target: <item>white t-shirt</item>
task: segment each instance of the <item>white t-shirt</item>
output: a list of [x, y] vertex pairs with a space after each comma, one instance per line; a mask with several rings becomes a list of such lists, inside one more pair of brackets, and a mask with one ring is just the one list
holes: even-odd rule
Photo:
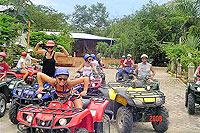
[[31, 63], [32, 59], [32, 58], [28, 53], [25, 59], [25, 63], [27, 64], [31, 64], [32, 62]]
[[17, 64], [17, 68], [22, 68], [21, 65], [22, 62], [25, 68], [26, 67], [25, 63], [25, 59], [21, 58], [20, 59]]
[[99, 66], [99, 64], [97, 60], [95, 60], [90, 63], [93, 63], [95, 67]]

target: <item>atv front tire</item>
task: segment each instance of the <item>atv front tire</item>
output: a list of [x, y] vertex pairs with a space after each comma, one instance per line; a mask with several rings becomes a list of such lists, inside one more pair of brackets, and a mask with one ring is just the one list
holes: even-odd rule
[[187, 109], [188, 105], [188, 93], [186, 91], [185, 96], [185, 106]]
[[191, 116], [192, 115], [195, 113], [195, 99], [193, 94], [191, 93], [189, 94], [188, 95], [188, 108], [187, 106], [188, 110], [188, 112]]
[[132, 128], [133, 122], [133, 115], [131, 111], [131, 110], [124, 106], [123, 106], [119, 108], [117, 112], [116, 121], [117, 125], [117, 129], [119, 133], [130, 133]]
[[103, 114], [103, 119], [102, 123], [96, 123], [95, 128], [95, 133], [110, 133], [110, 118], [107, 114]]
[[118, 71], [116, 74], [116, 82], [120, 82], [122, 79], [122, 75], [121, 77]]
[[123, 77], [123, 81], [127, 81], [129, 79], [129, 75], [127, 73], [123, 73], [122, 75]]
[[19, 122], [17, 119], [17, 113], [19, 108], [19, 104], [18, 106], [16, 99], [14, 99], [11, 104], [10, 108], [9, 109], [9, 117], [10, 121], [14, 124], [18, 124]]
[[7, 104], [6, 100], [6, 96], [2, 93], [0, 93], [0, 118], [4, 116], [6, 109], [6, 104]]
[[156, 132], [158, 132], [162, 133], [168, 130], [169, 120], [168, 122], [169, 113], [168, 115], [168, 110], [163, 106], [162, 106], [158, 108], [157, 109], [156, 115], [161, 116], [162, 116], [162, 121], [156, 121], [152, 122], [152, 125]]

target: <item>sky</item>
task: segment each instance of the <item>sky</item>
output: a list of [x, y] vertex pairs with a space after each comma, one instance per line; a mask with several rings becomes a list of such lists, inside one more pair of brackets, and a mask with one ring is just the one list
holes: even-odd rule
[[[107, 10], [110, 14], [109, 17], [112, 18], [118, 17], [120, 18], [124, 16], [124, 15], [128, 15], [135, 12], [137, 10], [141, 9], [143, 5], [147, 4], [149, 0], [32, 0], [33, 3], [38, 5], [40, 4], [53, 7], [55, 9], [59, 11], [57, 12], [60, 12], [68, 14], [72, 14], [74, 10], [74, 6], [78, 4], [79, 5], [85, 5], [89, 6], [92, 4], [96, 4], [97, 2], [104, 3], [104, 4], [107, 8]], [[171, 0], [151, 0], [154, 2], [158, 3], [159, 5], [169, 1]]]

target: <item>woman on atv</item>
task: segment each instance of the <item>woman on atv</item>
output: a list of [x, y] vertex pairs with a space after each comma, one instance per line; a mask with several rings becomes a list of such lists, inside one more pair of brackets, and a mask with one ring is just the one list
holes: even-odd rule
[[[152, 83], [153, 81], [153, 77], [155, 76], [155, 72], [151, 64], [147, 62], [148, 58], [149, 57], [145, 54], [144, 53], [141, 57], [142, 61], [141, 63], [137, 63], [139, 64], [137, 65], [135, 70], [134, 73], [136, 74], [138, 71], [138, 77], [139, 79], [143, 79], [148, 76], [149, 76], [148, 82]], [[135, 81], [137, 80], [136, 76], [134, 76], [134, 81]], [[151, 77], [151, 73], [152, 71], [153, 75]]]
[[129, 54], [127, 56], [127, 60], [126, 58], [123, 64], [125, 67], [133, 67], [134, 66], [134, 62], [131, 58], [133, 57]]
[[126, 57], [127, 56], [123, 55], [121, 61], [120, 59], [120, 63], [119, 67], [123, 66], [121, 67], [123, 68], [127, 67], [124, 65], [124, 60], [125, 62]]
[[5, 81], [6, 75], [7, 77], [7, 72], [9, 71], [9, 67], [7, 63], [4, 61], [6, 58], [7, 57], [5, 53], [4, 52], [0, 52], [0, 81]]
[[58, 56], [68, 56], [69, 54], [65, 48], [63, 46], [59, 45], [56, 47], [62, 49], [64, 53], [58, 52], [54, 52], [55, 45], [54, 41], [51, 40], [47, 41], [46, 46], [45, 44], [46, 50], [38, 50], [40, 45], [44, 43], [42, 42], [37, 43], [37, 44], [34, 50], [37, 54], [42, 54], [44, 56], [43, 59], [43, 67], [42, 72], [46, 74], [51, 77], [54, 77], [55, 70], [56, 70], [55, 68], [56, 60]]
[[[69, 80], [68, 77], [69, 77], [69, 73], [67, 69], [62, 67], [60, 68], [58, 68], [55, 72], [55, 79], [48, 76], [47, 75], [40, 72], [37, 74], [37, 78], [39, 86], [39, 89], [36, 91], [39, 93], [44, 89], [43, 86], [43, 82], [47, 82], [52, 85], [52, 86], [56, 88], [56, 93], [60, 98], [65, 97], [66, 97], [72, 93], [73, 93], [74, 90], [71, 88], [76, 85], [84, 82], [84, 88], [80, 95], [83, 96], [85, 96], [87, 92], [88, 87], [89, 79], [88, 77], [84, 77], [73, 80]], [[71, 100], [72, 100], [76, 108], [82, 108], [83, 105], [81, 100], [75, 97], [71, 96], [70, 99]]]
[[21, 57], [19, 61], [18, 62], [16, 68], [17, 66], [17, 70], [19, 73], [26, 74], [23, 76], [23, 80], [25, 80], [28, 75], [28, 72], [26, 68], [25, 60], [27, 53], [26, 52], [22, 52], [21, 55]]
[[195, 72], [194, 77], [195, 77], [199, 76], [198, 77], [196, 84], [198, 84], [199, 86], [200, 82], [200, 76], [199, 78], [200, 74], [200, 66], [198, 66]]
[[95, 73], [98, 73], [93, 63], [91, 63], [93, 59], [93, 57], [91, 55], [87, 54], [84, 56], [84, 61], [77, 70], [77, 72], [81, 70], [83, 67], [83, 76], [90, 76], [90, 75], [92, 72], [93, 69]]

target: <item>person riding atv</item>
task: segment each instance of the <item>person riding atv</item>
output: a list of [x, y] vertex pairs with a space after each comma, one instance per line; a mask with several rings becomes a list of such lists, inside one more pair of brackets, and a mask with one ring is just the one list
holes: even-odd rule
[[129, 54], [127, 55], [127, 59], [124, 60], [123, 65], [126, 67], [133, 67], [134, 65], [134, 61], [132, 60], [132, 56], [133, 55]]
[[[141, 63], [138, 63], [134, 72], [134, 74], [138, 73], [138, 79], [142, 79], [143, 80], [148, 77], [147, 82], [148, 82], [152, 83], [153, 81], [153, 77], [155, 76], [155, 72], [151, 64], [147, 62], [148, 58], [149, 57], [145, 54], [144, 53], [141, 57], [142, 61]], [[134, 82], [137, 81], [137, 77], [135, 75], [134, 78]], [[154, 75], [151, 75], [151, 71], [153, 74]]]
[[[200, 75], [200, 66], [198, 66], [195, 72], [194, 77], [198, 77], [197, 76]], [[197, 80], [196, 84], [200, 85], [200, 78], [199, 76]]]
[[5, 81], [6, 79], [7, 73], [9, 70], [9, 68], [8, 64], [4, 61], [6, 58], [7, 57], [5, 53], [4, 52], [0, 52], [0, 81]]
[[28, 52], [26, 57], [25, 60], [26, 65], [30, 66], [32, 63], [33, 60], [35, 62], [40, 60], [37, 59], [32, 57], [33, 51], [32, 49], [28, 49]]
[[[56, 88], [56, 94], [57, 94], [59, 98], [66, 97], [71, 94], [74, 90], [71, 88], [74, 86], [84, 82], [84, 88], [80, 95], [83, 96], [85, 96], [87, 92], [88, 88], [89, 79], [88, 77], [84, 77], [72, 80], [68, 80], [69, 74], [68, 70], [66, 68], [60, 67], [62, 68], [58, 68], [55, 72], [55, 79], [48, 76], [47, 75], [40, 72], [37, 74], [37, 78], [39, 86], [39, 89], [36, 91], [39, 93], [44, 89], [43, 86], [43, 82], [47, 82], [52, 85], [52, 86]], [[83, 105], [82, 101], [79, 99], [75, 97], [70, 97], [70, 100], [73, 101], [74, 104], [76, 108], [78, 108], [82, 109]]]

